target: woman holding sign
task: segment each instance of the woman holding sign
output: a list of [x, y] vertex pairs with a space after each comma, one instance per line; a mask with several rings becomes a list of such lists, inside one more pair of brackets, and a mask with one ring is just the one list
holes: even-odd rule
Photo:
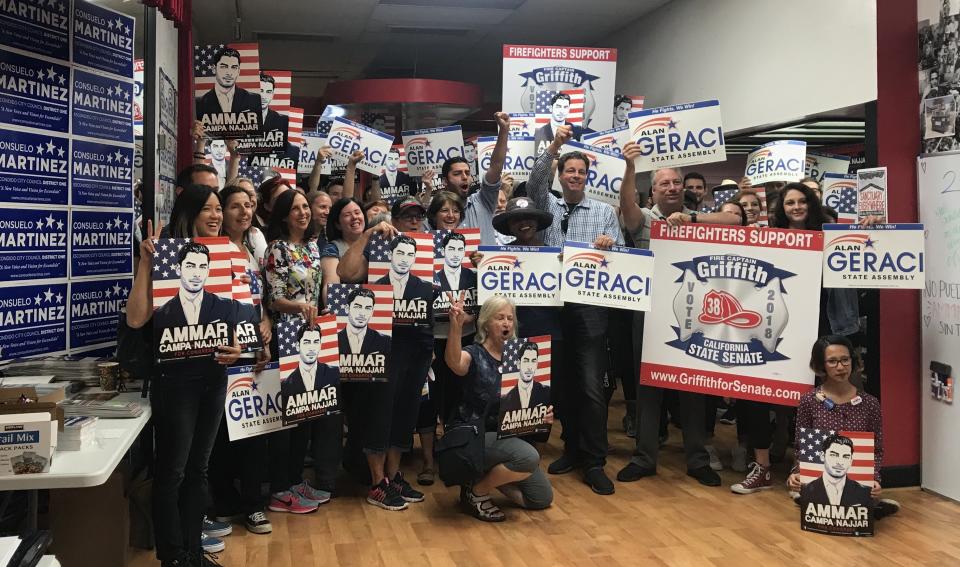
[[[241, 350], [234, 339], [234, 346], [221, 346], [215, 357], [190, 359], [165, 363], [158, 367], [159, 375], [152, 383], [151, 402], [155, 427], [156, 445], [152, 511], [158, 558], [163, 565], [180, 566], [199, 564], [202, 553], [201, 542], [204, 515], [203, 510], [208, 491], [207, 472], [209, 458], [223, 414], [226, 391], [226, 366], [236, 362]], [[218, 236], [223, 217], [219, 196], [214, 188], [191, 184], [177, 197], [171, 217], [171, 236], [177, 238]], [[154, 232], [152, 221], [148, 221], [147, 236], [140, 245], [140, 264], [127, 305], [127, 324], [132, 328], [142, 328], [152, 320], [153, 293], [152, 278], [154, 256], [157, 252], [155, 240], [163, 229], [162, 222]]]
[[[469, 317], [464, 311], [462, 300], [452, 303], [450, 311], [450, 326], [445, 359], [452, 372], [461, 377], [462, 399], [455, 416], [456, 420], [462, 422], [485, 417], [484, 457], [486, 474], [472, 484], [461, 487], [460, 503], [465, 512], [484, 522], [503, 522], [507, 517], [491, 500], [490, 492], [496, 488], [516, 504], [527, 509], [544, 509], [551, 505], [553, 498], [552, 487], [544, 472], [539, 466], [540, 455], [532, 445], [516, 437], [497, 439], [497, 420], [500, 397], [500, 369], [505, 341], [516, 337], [516, 323], [515, 308], [510, 300], [501, 296], [495, 296], [485, 302], [479, 313], [475, 343], [463, 348], [459, 346], [463, 327]], [[547, 409], [546, 423], [553, 423], [553, 406]]]
[[[313, 321], [318, 313], [324, 281], [321, 254], [313, 232], [312, 213], [306, 197], [300, 190], [287, 190], [276, 198], [273, 205], [267, 235], [270, 245], [265, 265], [266, 278], [270, 289], [270, 308], [276, 322], [300, 318], [306, 321]], [[273, 433], [270, 438], [270, 460], [273, 466], [271, 485], [272, 496], [269, 509], [276, 512], [306, 513], [316, 510], [319, 505], [330, 500], [340, 463], [342, 431], [342, 419], [336, 414], [305, 422], [292, 430]], [[316, 489], [302, 478], [303, 462], [309, 440], [313, 449]]]
[[[863, 366], [862, 361], [853, 345], [845, 336], [829, 335], [819, 338], [812, 348], [810, 366], [816, 375], [819, 386], [801, 397], [798, 407], [795, 434], [799, 445], [802, 430], [816, 429], [834, 431], [861, 431], [874, 433], [874, 482], [871, 492], [874, 501], [874, 517], [878, 519], [896, 513], [901, 507], [895, 500], [877, 499], [881, 492], [880, 473], [883, 455], [882, 419], [880, 402], [870, 394], [859, 392], [851, 379], [859, 374]], [[802, 487], [797, 463], [792, 470], [787, 482], [790, 491], [799, 493]]]

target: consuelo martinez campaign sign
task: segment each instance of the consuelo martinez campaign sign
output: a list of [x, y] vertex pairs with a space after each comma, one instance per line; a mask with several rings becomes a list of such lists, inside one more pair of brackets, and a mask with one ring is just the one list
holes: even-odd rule
[[821, 232], [749, 227], [693, 224], [671, 227], [659, 220], [652, 225], [650, 248], [654, 253], [657, 278], [653, 282], [653, 305], [659, 306], [645, 317], [640, 384], [795, 406], [801, 395], [813, 386], [814, 376], [808, 365], [811, 342], [817, 335], [819, 302], [823, 237]]
[[825, 224], [823, 228], [824, 234], [823, 271], [823, 287], [831, 288], [923, 289], [925, 285], [924, 270], [924, 224], [892, 224], [863, 227], [859, 225]]
[[719, 102], [715, 100], [697, 102], [642, 110], [629, 113], [629, 138], [640, 146], [641, 153], [635, 160], [637, 172], [641, 172], [670, 167], [676, 167], [721, 161], [725, 161], [726, 157]]

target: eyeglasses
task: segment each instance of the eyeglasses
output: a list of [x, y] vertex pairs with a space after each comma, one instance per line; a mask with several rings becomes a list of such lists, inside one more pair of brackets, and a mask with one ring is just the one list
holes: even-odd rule
[[849, 356], [837, 359], [828, 359], [825, 361], [826, 365], [830, 367], [845, 366], [849, 366], [852, 364], [852, 360]]

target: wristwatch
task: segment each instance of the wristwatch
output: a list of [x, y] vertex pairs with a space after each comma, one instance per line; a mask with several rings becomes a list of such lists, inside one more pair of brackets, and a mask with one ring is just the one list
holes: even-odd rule
[[695, 212], [690, 213], [690, 222], [693, 223], [697, 223], [697, 213]]

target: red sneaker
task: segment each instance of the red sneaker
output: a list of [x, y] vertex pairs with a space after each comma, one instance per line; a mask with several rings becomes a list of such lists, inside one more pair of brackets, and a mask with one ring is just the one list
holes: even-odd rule
[[755, 462], [750, 464], [750, 469], [744, 481], [731, 486], [731, 491], [738, 494], [750, 494], [762, 490], [771, 488], [771, 474], [769, 468], [760, 465]]
[[283, 492], [272, 494], [268, 510], [275, 512], [284, 512], [298, 514], [305, 514], [315, 512], [318, 507], [317, 503], [305, 501], [302, 496], [290, 491]]

